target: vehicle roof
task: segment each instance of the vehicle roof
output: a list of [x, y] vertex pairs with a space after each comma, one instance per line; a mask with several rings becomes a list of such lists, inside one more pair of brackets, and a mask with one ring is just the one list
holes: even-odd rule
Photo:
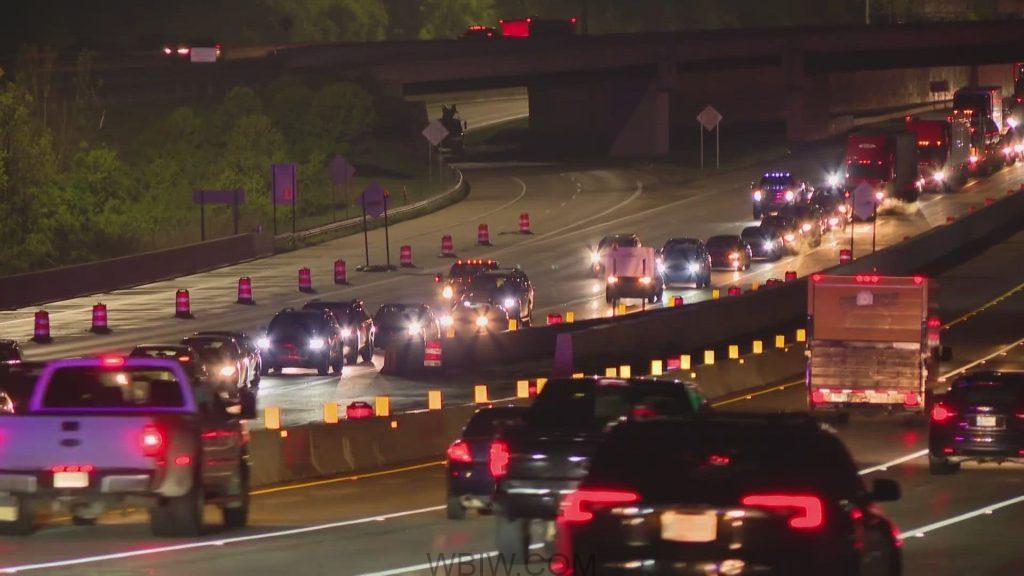
[[190, 351], [190, 347], [185, 344], [139, 344], [134, 347], [135, 350], [145, 350], [166, 349], [170, 349]]
[[714, 235], [716, 236], [709, 237], [706, 244], [715, 243], [734, 242], [738, 242], [742, 241], [741, 236], [737, 235]]
[[664, 246], [666, 247], [670, 245], [698, 245], [703, 243], [700, 239], [691, 237], [676, 237], [674, 238], [670, 238], [664, 242]]
[[991, 384], [997, 383], [1000, 384], [1024, 385], [1024, 371], [1018, 370], [982, 370], [978, 371], [971, 371], [958, 376], [951, 386], [952, 389], [971, 387], [969, 386], [986, 383]]
[[193, 334], [193, 336], [207, 336], [222, 337], [243, 338], [247, 337], [246, 333], [239, 331], [213, 330], [205, 330], [203, 331], [199, 331]]
[[760, 236], [764, 236], [772, 234], [773, 230], [768, 227], [766, 227], [759, 225], [754, 226], [749, 226], [744, 228], [741, 233], [741, 237], [756, 235]]

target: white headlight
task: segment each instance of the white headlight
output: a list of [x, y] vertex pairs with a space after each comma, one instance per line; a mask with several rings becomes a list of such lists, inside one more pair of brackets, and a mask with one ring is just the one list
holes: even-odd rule
[[503, 300], [503, 304], [506, 309], [510, 309], [518, 307], [518, 301], [514, 298], [508, 297]]
[[487, 326], [488, 324], [488, 318], [484, 315], [480, 315], [476, 318], [475, 322], [478, 327], [483, 328]]
[[450, 315], [445, 315], [440, 317], [439, 321], [440, 325], [447, 328], [453, 325], [454, 321], [453, 317]]
[[884, 191], [876, 191], [875, 193], [875, 197], [878, 202], [882, 202], [885, 198], [885, 194]]
[[695, 273], [699, 272], [700, 268], [700, 264], [695, 262], [691, 262], [693, 263], [688, 264], [688, 269], [691, 273]]
[[944, 171], [940, 170], [933, 173], [933, 178], [935, 182], [939, 182], [940, 183], [944, 181], [946, 176]]
[[268, 337], [263, 336], [257, 340], [257, 346], [261, 349], [266, 350], [271, 347], [271, 343]]
[[592, 264], [597, 265], [600, 261], [600, 256], [598, 252], [595, 251], [590, 253], [590, 260]]
[[657, 264], [657, 268], [658, 272], [664, 274], [667, 268], [664, 262], [658, 260]]
[[804, 223], [801, 227], [801, 231], [808, 232], [812, 229], [812, 225], [808, 223]]
[[827, 176], [827, 182], [828, 186], [832, 187], [836, 187], [841, 183], [842, 177], [836, 173], [832, 173]]
[[411, 336], [419, 336], [422, 332], [422, 326], [418, 323], [413, 322], [407, 328], [407, 333]]
[[618, 278], [613, 275], [611, 275], [607, 277], [607, 283], [610, 284], [614, 284], [618, 282]]
[[454, 293], [452, 286], [446, 284], [442, 290], [442, 296], [446, 299], [450, 299], [453, 297]]
[[650, 284], [652, 279], [648, 276], [642, 276], [644, 277], [640, 277], [639, 282], [644, 285], [646, 285]]
[[763, 249], [766, 250], [771, 250], [774, 242], [769, 240], [763, 243]]
[[341, 335], [342, 337], [347, 339], [348, 338], [352, 335], [352, 330], [348, 328], [342, 328], [341, 331]]
[[232, 365], [225, 365], [219, 369], [219, 374], [224, 377], [231, 377], [235, 375], [237, 371], [236, 367]]
[[1024, 144], [1015, 144], [1014, 147], [1014, 151], [1019, 154], [1023, 152], [1024, 152]]
[[754, 201], [759, 202], [763, 199], [763, 195], [762, 191], [758, 190], [757, 190], [753, 192], [753, 197]]
[[828, 220], [830, 226], [834, 226], [838, 225], [839, 221], [840, 220], [836, 217], [830, 217]]
[[323, 338], [316, 337], [309, 339], [309, 348], [312, 350], [318, 350], [322, 349], [325, 345], [325, 341]]
[[1010, 127], [1015, 129], [1019, 124], [1019, 121], [1014, 117], [1008, 117], [1007, 122]]
[[791, 190], [787, 190], [784, 197], [786, 201], [791, 202], [795, 199], [795, 193]]

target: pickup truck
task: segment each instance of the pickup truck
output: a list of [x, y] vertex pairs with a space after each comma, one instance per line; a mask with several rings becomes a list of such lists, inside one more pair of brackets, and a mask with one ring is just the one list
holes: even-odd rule
[[205, 386], [192, 386], [179, 362], [161, 359], [105, 356], [93, 358], [58, 360], [46, 364], [28, 402], [27, 409], [17, 415], [0, 417], [0, 534], [27, 535], [33, 531], [36, 511], [69, 512], [75, 525], [93, 525], [102, 512], [111, 506], [139, 506], [148, 508], [152, 533], [158, 536], [193, 536], [202, 532], [204, 505], [210, 503], [221, 507], [225, 526], [242, 527], [247, 523], [249, 483], [248, 435], [241, 418], [252, 418], [255, 408], [253, 399], [244, 397], [239, 415], [230, 414], [215, 391]]
[[561, 497], [575, 490], [587, 473], [589, 460], [608, 430], [620, 422], [641, 420], [666, 416], [686, 416], [705, 410], [708, 404], [695, 385], [674, 380], [641, 378], [624, 379], [588, 377], [576, 379], [554, 379], [547, 384], [523, 417], [523, 424], [506, 427], [499, 437], [493, 440], [489, 452], [489, 469], [496, 482], [493, 503], [497, 526], [496, 536], [498, 551], [507, 562], [522, 563], [527, 558], [531, 537], [531, 523], [545, 522], [547, 540], [552, 536]]

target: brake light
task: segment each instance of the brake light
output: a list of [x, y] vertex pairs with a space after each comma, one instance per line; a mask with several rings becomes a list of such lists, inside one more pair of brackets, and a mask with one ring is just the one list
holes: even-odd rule
[[633, 503], [639, 501], [639, 495], [633, 492], [628, 491], [610, 490], [580, 489], [566, 496], [560, 504], [560, 520], [567, 523], [580, 523], [590, 521], [593, 517], [593, 512], [597, 507]]
[[927, 327], [933, 329], [941, 327], [941, 320], [937, 317], [929, 317], [927, 321]]
[[796, 529], [813, 529], [820, 528], [824, 522], [824, 506], [821, 498], [811, 495], [766, 494], [762, 495], [749, 495], [742, 498], [741, 503], [745, 506], [782, 511], [790, 514], [788, 521], [789, 526]]
[[814, 404], [821, 404], [825, 402], [825, 396], [822, 390], [813, 390], [811, 393], [811, 402]]
[[947, 406], [940, 403], [932, 407], [931, 416], [932, 422], [940, 423], [944, 422], [956, 416], [956, 412]]
[[105, 355], [101, 357], [101, 363], [103, 367], [112, 368], [116, 368], [123, 367], [126, 361], [123, 356], [113, 355]]
[[51, 467], [51, 473], [72, 472], [77, 472], [90, 473], [94, 471], [94, 466], [90, 464], [83, 465], [56, 465]]
[[145, 456], [150, 457], [154, 457], [159, 456], [164, 446], [164, 438], [162, 433], [154, 426], [149, 425], [144, 427], [139, 439], [140, 445]]
[[819, 282], [822, 280], [823, 276], [824, 275], [818, 274], [813, 274], [812, 276], [812, 280], [815, 282]]
[[920, 285], [924, 282], [925, 278], [922, 276], [916, 275], [912, 277], [915, 284], [916, 285]]
[[917, 392], [907, 392], [904, 401], [904, 405], [909, 407], [918, 406], [920, 402], [919, 396]]
[[450, 462], [455, 462], [470, 463], [472, 460], [471, 452], [468, 443], [460, 439], [450, 445], [447, 451], [447, 456]]
[[489, 451], [489, 471], [494, 478], [501, 478], [507, 474], [510, 455], [507, 443], [501, 440], [496, 440], [492, 442]]

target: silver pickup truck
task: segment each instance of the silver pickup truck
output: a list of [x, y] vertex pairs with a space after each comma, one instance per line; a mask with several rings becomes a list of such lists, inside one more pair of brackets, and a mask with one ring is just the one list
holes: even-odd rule
[[248, 435], [240, 417], [250, 417], [255, 408], [251, 399], [237, 415], [231, 414], [215, 393], [204, 386], [193, 387], [179, 363], [169, 360], [104, 356], [96, 358], [60, 360], [49, 363], [41, 374], [26, 408], [17, 415], [0, 416], [0, 534], [25, 535], [32, 533], [37, 511], [69, 512], [76, 525], [93, 525], [104, 510], [115, 505], [148, 507], [152, 532], [159, 536], [190, 536], [202, 532], [203, 508], [208, 503], [221, 507], [225, 525], [239, 528], [247, 524], [249, 481]]

